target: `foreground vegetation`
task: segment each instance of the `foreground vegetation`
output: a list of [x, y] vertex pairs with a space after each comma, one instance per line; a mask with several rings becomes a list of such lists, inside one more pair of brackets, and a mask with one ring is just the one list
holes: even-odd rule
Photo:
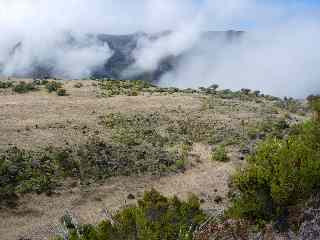
[[116, 214], [107, 216], [108, 219], [100, 223], [96, 226], [90, 225], [78, 225], [70, 215], [66, 214], [62, 219], [63, 226], [66, 228], [66, 232], [56, 239], [85, 240], [100, 240], [127, 239], [156, 240], [160, 239], [165, 240], [193, 240], [193, 231], [204, 221], [206, 216], [200, 208], [199, 200], [194, 196], [190, 196], [187, 201], [180, 201], [177, 197], [167, 198], [154, 190], [145, 193], [143, 199], [139, 200], [137, 206], [130, 206], [120, 211]]
[[[297, 207], [303, 207], [302, 203], [319, 190], [320, 174], [320, 164], [319, 160], [320, 150], [320, 123], [311, 121], [292, 127], [288, 136], [284, 138], [270, 137], [257, 146], [257, 151], [248, 158], [248, 165], [234, 176], [233, 182], [234, 186], [232, 204], [226, 213], [225, 218], [239, 218], [261, 227], [265, 224], [271, 222], [275, 223], [279, 231], [286, 231], [290, 228], [298, 229], [303, 219], [295, 222], [299, 226], [290, 226], [289, 221], [292, 214], [297, 212], [290, 212], [290, 208], [297, 211]], [[186, 202], [182, 202], [175, 197], [171, 199], [167, 199], [154, 190], [146, 192], [143, 199], [138, 201], [138, 206], [128, 206], [113, 216], [97, 225], [81, 225], [75, 226], [69, 218], [63, 217], [63, 223], [68, 229], [65, 239], [84, 239], [88, 240], [109, 239], [184, 239], [195, 239], [195, 230], [209, 217], [200, 210], [199, 200], [193, 196]], [[252, 229], [249, 224], [244, 225], [234, 222], [227, 225], [236, 224], [233, 226], [246, 235]], [[223, 160], [225, 156], [221, 147], [216, 155]], [[208, 228], [212, 227], [217, 222], [207, 221]], [[199, 236], [209, 236], [200, 232]], [[222, 231], [217, 228], [217, 232]], [[200, 239], [209, 239], [205, 237]]]
[[237, 191], [234, 198], [232, 207], [229, 211], [229, 214], [236, 217], [245, 218], [260, 224], [271, 221], [279, 221], [283, 225], [287, 224], [290, 217], [290, 208], [296, 206], [309, 198], [314, 193], [319, 192], [320, 182], [320, 123], [310, 121], [292, 128], [290, 133], [285, 139], [273, 138], [269, 138], [258, 146], [256, 153], [252, 155], [248, 158], [248, 166], [236, 174], [234, 178], [234, 184]]

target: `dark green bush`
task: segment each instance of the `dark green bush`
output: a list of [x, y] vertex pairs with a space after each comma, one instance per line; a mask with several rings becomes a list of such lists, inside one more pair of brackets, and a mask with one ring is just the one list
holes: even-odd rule
[[45, 86], [49, 93], [53, 92], [57, 92], [59, 90], [57, 89], [61, 89], [63, 85], [62, 83], [55, 81], [48, 81], [45, 85]]
[[16, 193], [26, 193], [31, 192], [44, 193], [49, 193], [59, 185], [59, 180], [63, 177], [76, 175], [78, 171], [78, 165], [72, 158], [69, 150], [53, 149], [48, 148], [36, 151], [31, 151], [20, 149], [16, 147], [12, 147], [5, 151], [0, 153], [0, 204], [4, 201], [10, 201], [10, 199], [15, 199]]
[[62, 88], [58, 88], [57, 91], [56, 90], [58, 96], [67, 96], [67, 92], [66, 89]]
[[32, 83], [27, 83], [23, 81], [20, 82], [16, 85], [13, 87], [13, 91], [21, 94], [23, 93], [27, 93], [28, 92], [37, 90], [37, 87]]
[[0, 194], [10, 195], [14, 195], [15, 193], [38, 192], [38, 193], [50, 191], [54, 187], [55, 183], [55, 167], [53, 162], [48, 156], [40, 154], [19, 149], [14, 147], [3, 153], [0, 157], [0, 177], [1, 175], [0, 190], [1, 188]]
[[79, 227], [78, 231], [71, 226], [69, 230], [69, 239], [78, 240], [82, 239], [91, 240], [112, 240], [116, 239], [129, 240], [137, 239], [136, 240], [192, 240], [192, 233], [198, 225], [199, 225], [205, 220], [206, 216], [200, 209], [200, 204], [198, 198], [192, 195], [187, 201], [180, 201], [177, 197], [167, 198], [163, 196], [155, 190], [151, 190], [150, 192], [145, 192], [143, 199], [138, 201], [138, 205], [125, 208], [117, 213], [113, 218], [115, 222], [112, 224], [108, 221], [104, 221], [96, 226], [90, 225], [84, 225]]
[[313, 192], [317, 190], [320, 184], [320, 125], [314, 122], [309, 122], [295, 128], [287, 139], [269, 138], [259, 146], [255, 154], [249, 158], [249, 165], [243, 170], [237, 173], [234, 178], [235, 187], [239, 191], [239, 195], [234, 199], [232, 207], [229, 212], [232, 216], [243, 217], [256, 221], [267, 221], [281, 217], [286, 211], [288, 207], [296, 205], [302, 200], [308, 198]]
[[13, 82], [11, 81], [0, 81], [0, 89], [4, 89], [11, 88], [13, 86]]
[[39, 85], [38, 86], [42, 85], [42, 81], [39, 79], [35, 79], [31, 82], [35, 85]]
[[95, 180], [104, 179], [113, 176], [123, 175], [127, 176], [146, 173], [157, 175], [170, 171], [170, 167], [175, 166], [175, 162], [181, 159], [179, 152], [170, 152], [159, 146], [154, 146], [147, 143], [142, 143], [138, 145], [129, 145], [110, 143], [106, 143], [97, 139], [93, 139], [82, 147], [79, 153], [80, 159], [80, 169], [82, 182], [86, 182], [91, 179]]

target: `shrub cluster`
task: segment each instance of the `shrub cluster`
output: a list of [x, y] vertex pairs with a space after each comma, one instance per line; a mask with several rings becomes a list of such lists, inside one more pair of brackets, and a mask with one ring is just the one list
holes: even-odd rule
[[[140, 157], [144, 156], [142, 160], [145, 162], [157, 162], [159, 166], [155, 169], [164, 169], [161, 172], [167, 168], [171, 169], [174, 168], [178, 168], [175, 170], [183, 169], [184, 164], [188, 157], [188, 153], [191, 147], [187, 143], [184, 138], [177, 139], [172, 137], [167, 129], [161, 124], [168, 121], [167, 117], [156, 112], [154, 113], [142, 113], [130, 114], [112, 113], [102, 118], [104, 125], [112, 130], [112, 138], [113, 142], [123, 145], [128, 152], [133, 152]], [[148, 153], [141, 155], [141, 151]], [[141, 165], [141, 161], [135, 161], [138, 163]], [[132, 157], [133, 160], [138, 157]]]
[[105, 79], [107, 80], [101, 79], [103, 80], [99, 80], [98, 86], [102, 91], [103, 89], [102, 96], [110, 97], [120, 95], [132, 96], [136, 96], [143, 92], [153, 91], [152, 90], [152, 89], [156, 89], [158, 88], [148, 82], [140, 80], [117, 80]]
[[45, 87], [49, 93], [54, 92], [59, 96], [66, 96], [67, 94], [66, 90], [63, 88], [63, 84], [61, 82], [53, 81], [48, 81], [45, 85]]
[[4, 89], [11, 88], [13, 86], [13, 82], [11, 81], [0, 81], [0, 89]]
[[172, 171], [181, 170], [184, 166], [184, 160], [187, 156], [188, 149], [180, 145], [178, 149], [172, 150], [166, 149], [155, 140], [145, 141], [135, 145], [117, 142], [113, 143], [107, 143], [99, 139], [95, 138], [78, 147], [54, 148], [50, 147], [36, 150], [26, 150], [15, 147], [12, 147], [0, 153], [0, 205], [7, 204], [14, 204], [19, 194], [31, 192], [44, 193], [51, 194], [53, 190], [62, 185], [63, 181], [66, 177], [72, 177], [80, 180], [80, 184], [88, 184], [98, 180], [102, 180], [112, 176], [140, 174], [160, 174]]
[[112, 217], [110, 221], [106, 220], [96, 225], [78, 225], [73, 223], [71, 217], [64, 217], [62, 221], [64, 225], [69, 231], [67, 238], [59, 237], [56, 239], [89, 240], [109, 240], [119, 239], [128, 240], [132, 239], [141, 240], [156, 240], [160, 239], [165, 240], [192, 240], [192, 234], [196, 227], [204, 221], [206, 216], [200, 209], [200, 204], [197, 197], [192, 196], [186, 201], [180, 201], [177, 197], [167, 198], [154, 190], [145, 193], [143, 199], [138, 201], [138, 206], [130, 206], [120, 211]]
[[13, 87], [13, 91], [17, 93], [21, 93], [19, 94], [26, 93], [32, 91], [38, 90], [38, 89], [35, 84], [31, 83], [27, 83], [27, 82], [22, 81], [20, 82]]
[[160, 174], [168, 171], [175, 166], [175, 163], [178, 159], [177, 153], [172, 153], [158, 146], [153, 146], [149, 144], [143, 144], [132, 146], [122, 144], [106, 143], [97, 139], [93, 139], [82, 147], [79, 152], [80, 162], [80, 174], [82, 183], [86, 183], [91, 180], [101, 180], [113, 176], [125, 175], [126, 176], [137, 174], [142, 174], [146, 173], [151, 174]]
[[39, 151], [29, 151], [17, 148], [18, 147], [13, 147], [0, 154], [0, 204], [6, 203], [9, 204], [13, 203], [16, 198], [16, 194], [32, 192], [42, 193], [44, 192], [49, 193], [59, 185], [59, 179], [65, 176], [71, 176], [76, 172], [78, 172], [78, 164], [70, 157], [70, 150], [66, 149], [54, 149], [50, 148]]
[[258, 146], [257, 152], [249, 158], [247, 167], [236, 174], [233, 181], [238, 192], [233, 201], [233, 205], [229, 212], [232, 216], [242, 217], [259, 222], [263, 221], [276, 220], [285, 216], [289, 207], [298, 204], [302, 200], [307, 198], [315, 191], [317, 191], [320, 185], [320, 127], [319, 123], [311, 122], [294, 127], [287, 139], [270, 138]]

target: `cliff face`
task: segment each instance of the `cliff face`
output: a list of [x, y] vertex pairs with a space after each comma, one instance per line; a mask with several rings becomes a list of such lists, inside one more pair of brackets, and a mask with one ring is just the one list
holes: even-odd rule
[[[174, 33], [171, 31], [165, 31], [155, 34], [139, 33], [124, 35], [110, 35], [106, 34], [88, 35], [84, 37], [87, 45], [93, 44], [102, 46], [107, 44], [112, 53], [111, 57], [107, 58], [107, 60], [91, 69], [90, 75], [94, 77], [105, 77], [109, 78], [120, 79], [124, 77], [124, 72], [136, 62], [135, 53], [139, 47], [140, 40], [146, 40], [152, 43], [160, 40]], [[140, 72], [133, 75], [126, 75], [125, 78], [134, 79], [141, 79], [151, 81], [156, 81], [164, 74], [173, 69], [179, 64], [179, 61], [184, 55], [191, 54], [189, 49], [184, 52], [177, 55], [166, 55], [161, 57], [157, 64], [157, 67], [151, 71]], [[214, 45], [218, 41], [222, 40], [228, 43], [231, 43], [240, 39], [244, 32], [238, 31], [209, 31], [202, 33], [196, 43], [193, 47], [196, 48], [210, 44]], [[55, 68], [56, 61], [39, 61], [36, 57], [33, 61], [29, 70], [15, 75], [18, 75], [24, 77], [32, 77], [36, 78], [49, 77], [58, 77]], [[79, 43], [77, 39], [70, 34], [67, 34], [62, 44], [60, 43], [59, 48], [64, 49], [76, 46], [76, 47], [84, 45], [83, 43]], [[9, 58], [14, 58], [24, 47], [23, 41], [14, 45], [10, 51]]]

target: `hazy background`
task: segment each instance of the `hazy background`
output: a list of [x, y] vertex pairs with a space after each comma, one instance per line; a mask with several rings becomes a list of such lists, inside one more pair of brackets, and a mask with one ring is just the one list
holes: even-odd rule
[[[188, 87], [204, 86], [216, 83], [225, 88], [239, 89], [244, 87], [263, 90], [264, 92], [280, 96], [288, 95], [298, 97], [302, 97], [312, 93], [319, 93], [320, 87], [319, 49], [320, 31], [319, 1], [277, 0], [226, 0], [220, 1], [208, 0], [63, 0], [0, 0], [0, 64], [5, 75], [19, 74], [23, 75], [31, 66], [35, 60], [40, 62], [44, 61], [54, 66], [57, 73], [63, 77], [78, 78], [89, 76], [93, 68], [102, 64], [113, 54], [108, 47], [83, 36], [87, 33], [125, 34], [140, 31], [152, 33], [171, 29], [176, 32], [168, 37], [156, 42], [141, 41], [139, 50], [135, 54], [136, 63], [128, 69], [128, 73], [155, 69], [161, 58], [172, 55], [177, 56], [186, 50], [193, 49], [182, 60], [177, 69], [166, 74], [161, 80], [161, 84]], [[223, 41], [214, 45], [208, 42], [196, 47], [200, 32], [210, 30], [228, 30], [230, 29], [247, 31], [245, 38], [237, 43], [225, 46]], [[13, 59], [7, 60], [12, 46], [21, 41], [23, 46]], [[64, 34], [71, 31], [76, 37], [76, 44], [70, 45]]]

